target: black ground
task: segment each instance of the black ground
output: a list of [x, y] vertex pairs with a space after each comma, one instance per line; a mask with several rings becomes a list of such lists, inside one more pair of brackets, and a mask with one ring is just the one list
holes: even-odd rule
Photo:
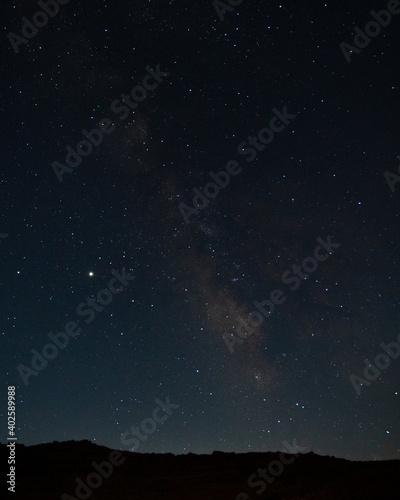
[[[208, 499], [245, 500], [253, 499], [264, 500], [398, 500], [400, 491], [399, 481], [400, 461], [353, 462], [337, 458], [320, 456], [310, 453], [298, 455], [290, 464], [284, 465], [281, 473], [269, 485], [258, 476], [258, 469], [267, 469], [273, 460], [278, 460], [283, 456], [278, 453], [252, 453], [242, 454], [215, 452], [211, 455], [200, 455], [144, 454], [123, 452], [111, 458], [124, 462], [114, 468], [108, 478], [102, 478], [99, 487], [77, 490], [79, 478], [86, 485], [88, 475], [96, 471], [92, 463], [109, 462], [113, 450], [84, 441], [79, 442], [70, 441], [32, 446], [16, 445], [16, 494], [9, 493], [10, 498], [39, 500], [58, 499], [70, 500], [76, 498], [132, 500], [204, 500]], [[5, 445], [0, 444], [1, 464], [7, 464], [8, 451]], [[253, 486], [248, 486], [248, 480], [253, 473]], [[291, 461], [289, 455], [284, 455], [284, 460]], [[96, 476], [91, 476], [92, 481], [96, 484]], [[280, 467], [274, 462], [277, 471]]]

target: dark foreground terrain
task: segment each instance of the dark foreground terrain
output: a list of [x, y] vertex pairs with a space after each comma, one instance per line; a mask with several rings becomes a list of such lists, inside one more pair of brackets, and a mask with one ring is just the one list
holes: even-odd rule
[[[278, 453], [253, 453], [241, 454], [216, 452], [212, 455], [200, 455], [144, 454], [125, 452], [113, 452], [112, 461], [121, 465], [114, 465], [111, 472], [110, 457], [113, 450], [84, 441], [78, 442], [69, 442], [46, 444], [27, 447], [18, 444], [16, 448], [16, 494], [10, 493], [3, 498], [28, 499], [36, 500], [61, 499], [153, 500], [219, 500], [267, 500], [398, 500], [400, 496], [400, 461], [370, 462], [354, 462], [307, 453], [294, 456], [284, 455], [282, 460], [293, 463], [281, 465], [277, 462], [283, 456]], [[268, 465], [279, 474], [269, 483], [258, 475], [261, 469], [268, 469]], [[8, 449], [2, 443], [0, 449], [2, 472], [10, 467], [7, 463]], [[93, 465], [93, 462], [102, 466], [103, 478]], [[6, 473], [2, 473], [2, 491], [4, 487]], [[272, 478], [271, 474], [266, 470], [267, 476]], [[92, 487], [87, 488], [87, 480]]]

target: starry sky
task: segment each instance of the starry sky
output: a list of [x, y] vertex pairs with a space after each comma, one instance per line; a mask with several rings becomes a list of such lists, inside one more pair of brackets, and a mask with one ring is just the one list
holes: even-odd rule
[[[356, 460], [399, 459], [400, 359], [380, 357], [390, 363], [368, 382], [363, 373], [366, 359], [372, 362], [398, 335], [400, 238], [399, 233], [399, 14], [359, 49], [354, 46], [355, 31], [374, 19], [369, 11], [387, 9], [387, 1], [313, 2], [245, 0], [217, 8], [211, 0], [197, 2], [146, 0], [66, 2], [31, 39], [21, 40], [24, 15], [29, 22], [41, 8], [34, 1], [9, 1], [3, 6], [0, 199], [1, 393], [6, 401], [7, 386], [16, 385], [17, 438], [23, 444], [86, 439], [114, 449], [129, 450], [120, 440], [123, 434], [152, 416], [158, 398], [180, 406], [139, 445], [138, 452], [190, 453], [275, 451], [294, 439], [309, 451]], [[58, 332], [69, 344], [57, 351], [47, 346], [48, 360], [31, 365], [34, 350], [40, 354]], [[2, 410], [2, 442], [6, 441], [5, 403]], [[367, 382], [354, 388], [351, 375]], [[330, 251], [319, 243], [331, 241]]]

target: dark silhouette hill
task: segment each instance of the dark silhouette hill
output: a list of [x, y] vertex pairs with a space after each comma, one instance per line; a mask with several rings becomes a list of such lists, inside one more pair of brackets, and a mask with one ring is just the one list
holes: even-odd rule
[[[105, 447], [96, 445], [88, 441], [66, 441], [32, 446], [16, 445], [16, 494], [8, 493], [7, 498], [40, 500], [69, 499], [114, 500], [245, 500], [250, 499], [267, 500], [398, 500], [400, 496], [400, 461], [355, 462], [311, 453], [284, 456], [284, 461], [293, 463], [279, 466], [278, 461], [283, 457], [278, 453], [250, 453], [242, 454], [215, 452], [211, 455], [144, 454], [127, 452], [115, 452]], [[280, 473], [275, 478], [267, 471], [270, 482], [259, 477], [258, 469], [268, 469], [273, 460], [272, 472]], [[7, 464], [8, 449], [5, 444], [0, 444], [1, 464]], [[77, 478], [84, 485], [91, 474], [92, 488], [83, 487], [76, 493], [78, 485]], [[121, 465], [105, 466], [104, 461], [110, 462], [110, 456]], [[102, 467], [104, 477], [93, 467], [93, 462]], [[249, 476], [253, 482], [248, 484]]]

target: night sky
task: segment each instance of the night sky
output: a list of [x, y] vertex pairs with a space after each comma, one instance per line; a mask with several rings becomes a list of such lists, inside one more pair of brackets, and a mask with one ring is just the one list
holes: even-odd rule
[[[86, 439], [113, 449], [176, 454], [281, 450], [283, 441], [296, 442], [308, 451], [356, 460], [399, 459], [400, 362], [396, 345], [382, 349], [397, 339], [400, 296], [399, 55], [400, 14], [380, 17], [385, 27], [369, 26], [371, 37], [354, 39], [356, 27], [363, 32], [375, 12], [388, 8], [388, 1], [314, 2], [244, 0], [217, 12], [212, 0], [197, 2], [151, 0], [66, 2], [46, 23], [39, 14], [37, 33], [21, 40], [24, 15], [29, 23], [41, 9], [35, 1], [10, 1], [3, 4], [0, 201], [0, 250], [2, 443], [7, 442], [6, 387], [16, 385], [17, 439], [23, 444]], [[151, 418], [158, 401], [169, 400], [175, 409], [135, 449], [122, 438]], [[58, 332], [59, 348], [49, 347]]]

